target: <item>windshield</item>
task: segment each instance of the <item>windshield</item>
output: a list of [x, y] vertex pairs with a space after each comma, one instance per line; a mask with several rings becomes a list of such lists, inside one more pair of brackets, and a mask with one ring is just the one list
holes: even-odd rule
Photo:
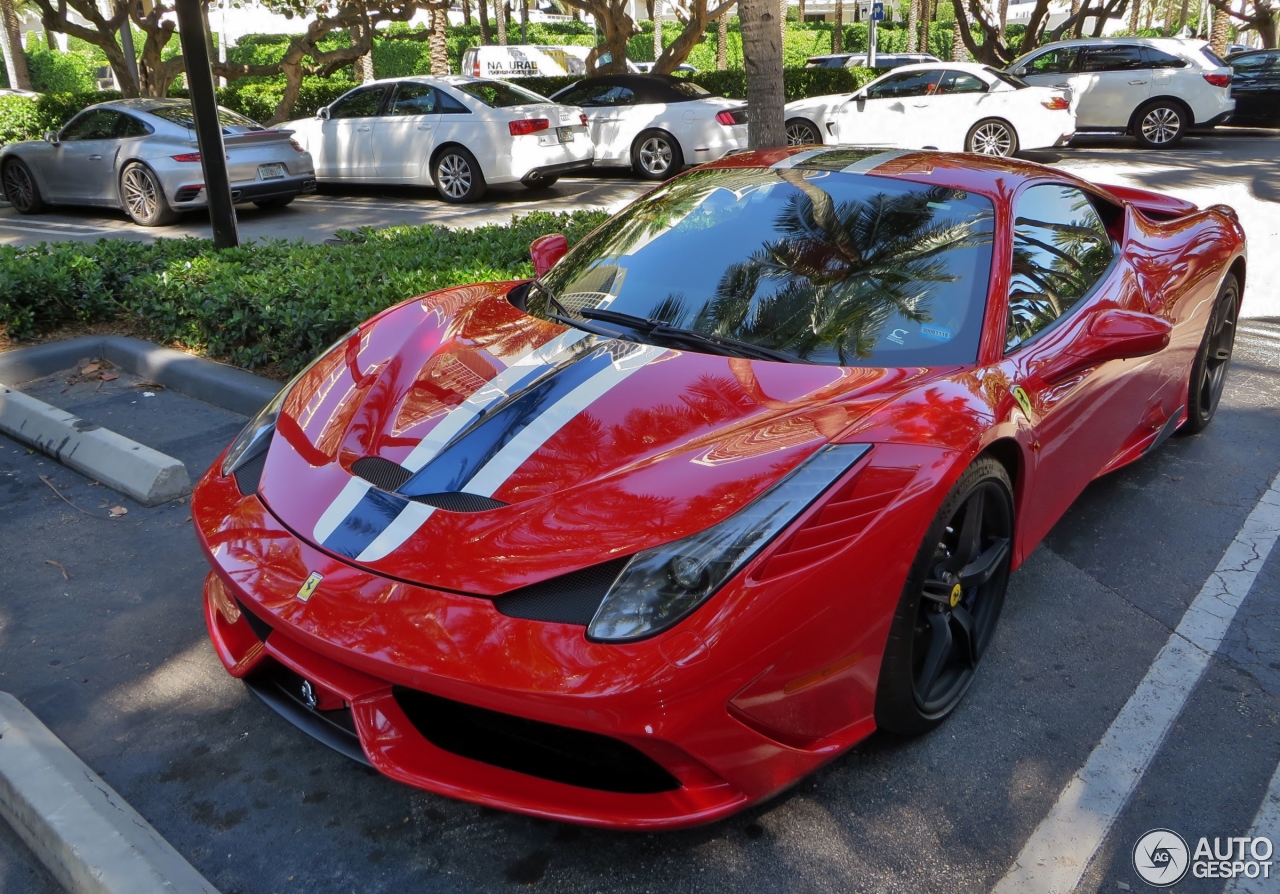
[[512, 84], [493, 80], [485, 80], [452, 85], [457, 89], [475, 98], [491, 107], [502, 108], [530, 104], [544, 104], [550, 102], [547, 98]]
[[[191, 129], [196, 128], [190, 104], [167, 104], [145, 110], [148, 114]], [[231, 128], [258, 130], [265, 129], [256, 122], [231, 110], [218, 106], [219, 122], [224, 133], [230, 133]]]
[[[696, 170], [667, 184], [623, 210], [565, 256], [543, 279], [571, 311], [597, 307], [743, 341], [819, 364], [876, 366], [959, 365], [976, 360], [989, 277], [994, 211], [989, 199], [959, 191], [840, 171], [873, 152], [835, 149], [787, 170], [759, 169]], [[547, 299], [540, 290], [531, 290], [526, 307], [533, 314], [547, 316]]]
[[1028, 88], [1030, 85], [1021, 78], [1004, 71], [988, 66], [984, 68], [987, 73], [1005, 83], [1017, 89], [1021, 89]]

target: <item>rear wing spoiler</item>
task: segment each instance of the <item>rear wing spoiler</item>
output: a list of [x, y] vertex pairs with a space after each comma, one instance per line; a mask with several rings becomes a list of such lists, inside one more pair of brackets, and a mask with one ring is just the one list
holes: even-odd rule
[[1132, 205], [1148, 216], [1160, 220], [1168, 220], [1183, 217], [1199, 210], [1195, 204], [1170, 196], [1134, 187], [1099, 184], [1121, 202]]
[[234, 134], [223, 134], [224, 147], [243, 146], [255, 144], [289, 140], [296, 131], [281, 129], [265, 129], [265, 130]]

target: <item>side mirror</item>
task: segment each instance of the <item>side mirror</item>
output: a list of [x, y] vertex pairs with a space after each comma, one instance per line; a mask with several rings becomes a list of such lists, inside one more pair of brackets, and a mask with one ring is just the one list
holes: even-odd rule
[[1113, 360], [1134, 358], [1152, 355], [1164, 349], [1169, 343], [1173, 324], [1162, 318], [1144, 313], [1119, 309], [1112, 309], [1096, 313], [1086, 332], [1082, 334], [1058, 356], [1042, 365], [1036, 372], [1047, 384], [1053, 385], [1085, 369]]
[[44, 140], [53, 145], [59, 145], [60, 141], [59, 135], [57, 131], [49, 130], [44, 135]]
[[567, 253], [568, 245], [566, 237], [561, 234], [548, 234], [535, 239], [530, 246], [530, 254], [534, 267], [536, 275], [540, 277], [547, 273]]
[[330, 120], [330, 111], [327, 106], [323, 106], [316, 110], [316, 117], [323, 120]]

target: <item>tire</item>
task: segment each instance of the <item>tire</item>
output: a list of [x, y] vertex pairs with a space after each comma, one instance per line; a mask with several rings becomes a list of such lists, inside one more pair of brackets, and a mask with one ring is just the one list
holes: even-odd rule
[[552, 186], [558, 181], [559, 177], [544, 177], [533, 181], [523, 182], [523, 185], [528, 189], [534, 191], [542, 191]]
[[460, 146], [449, 146], [440, 152], [433, 161], [431, 170], [433, 180], [441, 198], [448, 203], [469, 203], [481, 199], [488, 189], [479, 165], [472, 153]]
[[822, 144], [823, 140], [816, 126], [804, 119], [790, 119], [785, 124], [785, 132], [788, 146], [794, 146], [812, 144]]
[[661, 130], [653, 129], [641, 133], [634, 142], [631, 153], [633, 170], [637, 177], [650, 180], [665, 180], [683, 170], [684, 161], [679, 142], [670, 134]]
[[944, 500], [915, 557], [891, 625], [877, 685], [875, 716], [878, 727], [893, 734], [912, 737], [932, 730], [954, 711], [972, 682], [998, 620], [1008, 582], [1014, 522], [1012, 488], [1005, 467], [993, 458], [981, 457], [965, 471]]
[[21, 160], [13, 159], [6, 163], [1, 173], [4, 195], [17, 211], [23, 214], [37, 214], [43, 212], [47, 206], [45, 201], [41, 195], [37, 184], [28, 167]]
[[120, 197], [122, 209], [136, 224], [146, 227], [154, 227], [172, 224], [178, 217], [168, 204], [158, 178], [151, 169], [141, 162], [131, 162], [123, 168], [120, 178]]
[[1191, 435], [1204, 430], [1213, 418], [1220, 400], [1233, 350], [1240, 300], [1240, 291], [1237, 278], [1229, 273], [1222, 284], [1193, 366], [1188, 389], [1187, 420], [1178, 430], [1178, 434]]
[[295, 200], [296, 196], [284, 196], [261, 200], [257, 200], [252, 203], [261, 209], [277, 209], [287, 207]]
[[971, 153], [996, 157], [1011, 157], [1018, 151], [1019, 145], [1016, 131], [1011, 124], [1001, 119], [989, 118], [977, 122], [966, 136], [965, 149]]
[[1139, 144], [1145, 149], [1169, 149], [1177, 145], [1185, 135], [1190, 122], [1190, 114], [1180, 103], [1169, 100], [1155, 100], [1140, 107], [1134, 116], [1131, 129]]

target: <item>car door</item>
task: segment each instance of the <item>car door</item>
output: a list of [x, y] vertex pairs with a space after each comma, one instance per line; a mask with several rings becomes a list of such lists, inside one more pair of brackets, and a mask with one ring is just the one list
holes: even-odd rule
[[843, 105], [836, 116], [837, 140], [841, 142], [875, 146], [909, 146], [923, 145], [921, 127], [928, 114], [922, 114], [927, 103], [926, 98], [935, 93], [942, 74], [942, 69], [928, 69], [891, 74], [869, 85], [865, 90]]
[[943, 72], [937, 91], [919, 110], [923, 114], [927, 114], [929, 123], [927, 129], [922, 127], [917, 141], [948, 151], [962, 151], [969, 131], [976, 122], [985, 116], [982, 103], [988, 92], [989, 86], [985, 81], [967, 72], [948, 70]]
[[71, 121], [59, 135], [59, 142], [40, 163], [44, 179], [49, 188], [49, 198], [54, 201], [91, 202], [101, 199], [113, 191], [114, 165], [120, 140], [115, 136], [122, 125], [123, 115], [115, 110], [100, 108], [85, 111]]
[[1261, 126], [1280, 126], [1280, 55], [1266, 52], [1242, 56], [1231, 60], [1233, 71], [1231, 95], [1237, 104], [1230, 121], [1234, 124]]
[[1016, 68], [1013, 73], [1031, 85], [1036, 86], [1071, 89], [1073, 93], [1073, 102], [1078, 102], [1080, 89], [1084, 85], [1079, 80], [1078, 66], [1080, 55], [1080, 48], [1076, 46], [1061, 46], [1049, 49], [1029, 59]]
[[1006, 330], [1007, 370], [1026, 421], [1025, 431], [1036, 468], [1032, 490], [1022, 505], [1029, 543], [1038, 541], [1081, 492], [1120, 452], [1148, 418], [1154, 391], [1160, 388], [1159, 377], [1141, 373], [1156, 360], [1152, 358], [1110, 361], [1061, 379], [1048, 372], [1087, 331], [1095, 312], [1101, 308], [1145, 309], [1134, 275], [1118, 249], [1090, 198], [1074, 186], [1040, 183], [1024, 190], [1014, 201], [1014, 242]]
[[391, 86], [387, 84], [376, 84], [347, 93], [328, 107], [328, 119], [321, 124], [320, 157], [315, 159], [318, 177], [329, 179], [373, 179], [376, 175], [376, 165], [373, 146], [373, 126]]
[[430, 84], [414, 81], [402, 81], [395, 85], [394, 91], [385, 104], [382, 114], [372, 120], [372, 149], [376, 178], [382, 181], [416, 181], [429, 158], [435, 144], [441, 115], [437, 91]]
[[1125, 44], [1085, 46], [1081, 54], [1079, 77], [1081, 93], [1076, 122], [1081, 127], [1126, 128], [1134, 112], [1152, 93], [1153, 71], [1142, 46]]
[[638, 99], [633, 90], [627, 87], [615, 85], [595, 93], [592, 106], [584, 108], [592, 138], [596, 147], [596, 159], [601, 160], [621, 160], [629, 162], [632, 142], [643, 128], [644, 122], [638, 120]]

